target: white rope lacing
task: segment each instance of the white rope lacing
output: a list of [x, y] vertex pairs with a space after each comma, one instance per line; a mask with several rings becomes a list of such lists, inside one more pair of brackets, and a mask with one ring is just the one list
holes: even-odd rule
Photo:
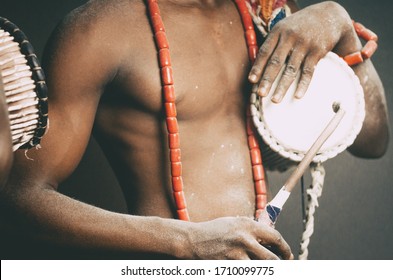
[[318, 205], [319, 207], [318, 199], [322, 194], [323, 187], [325, 175], [325, 170], [322, 164], [313, 164], [310, 169], [311, 171], [312, 182], [311, 186], [307, 190], [307, 207], [306, 220], [305, 227], [303, 232], [301, 241], [300, 246], [299, 260], [307, 260], [308, 256], [308, 248], [310, 241], [310, 239], [314, 231], [314, 214]]
[[267, 28], [265, 23], [258, 15], [260, 14], [261, 8], [258, 4], [257, 9], [255, 12], [252, 7], [248, 1], [246, 1], [246, 5], [252, 18], [255, 25], [264, 37], [266, 37], [268, 33], [266, 30]]

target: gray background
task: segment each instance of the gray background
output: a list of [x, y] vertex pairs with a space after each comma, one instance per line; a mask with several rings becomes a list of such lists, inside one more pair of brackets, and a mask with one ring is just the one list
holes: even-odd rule
[[[391, 181], [393, 168], [393, 149], [391, 144], [387, 153], [383, 158], [376, 160], [367, 160], [355, 158], [345, 152], [325, 164], [327, 175], [324, 189], [316, 215], [315, 231], [311, 241], [309, 259], [393, 259], [393, 216], [393, 190]], [[79, 166], [74, 173], [60, 188], [62, 192], [76, 198], [112, 211], [125, 212], [126, 208], [120, 189], [110, 168], [94, 139], [91, 139], [88, 149]], [[1, 0], [0, 16], [7, 18], [16, 24], [26, 33], [40, 58], [47, 38], [60, 19], [68, 12], [87, 1], [77, 0], [54, 1], [48, 0]], [[392, 122], [393, 99], [391, 92], [393, 88], [392, 71], [393, 59], [391, 53], [393, 41], [392, 20], [392, 11], [393, 5], [390, 1], [345, 0], [337, 2], [343, 5], [355, 21], [361, 22], [379, 35], [379, 48], [372, 60], [379, 72], [385, 87], [391, 122]], [[0, 239], [0, 250], [2, 259], [50, 258], [80, 258], [96, 256], [56, 247], [47, 248], [30, 240], [19, 240], [3, 234]], [[277, 227], [291, 245], [296, 255], [298, 250], [302, 227], [300, 187], [293, 193], [280, 217]], [[278, 189], [289, 174], [273, 172], [269, 174], [272, 187]], [[320, 1], [300, 1], [299, 5], [303, 7]], [[310, 184], [310, 177], [306, 176], [306, 184]], [[103, 254], [102, 258], [111, 257]]]

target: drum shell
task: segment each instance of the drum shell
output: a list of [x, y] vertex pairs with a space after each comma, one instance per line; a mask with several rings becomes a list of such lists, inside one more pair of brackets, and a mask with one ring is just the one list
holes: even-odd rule
[[45, 133], [48, 125], [47, 89], [45, 81], [45, 76], [32, 46], [25, 35], [16, 25], [4, 18], [0, 17], [0, 78], [3, 84], [3, 91], [8, 109], [8, 114], [13, 145], [13, 151], [22, 148], [30, 148], [38, 145], [41, 139]]

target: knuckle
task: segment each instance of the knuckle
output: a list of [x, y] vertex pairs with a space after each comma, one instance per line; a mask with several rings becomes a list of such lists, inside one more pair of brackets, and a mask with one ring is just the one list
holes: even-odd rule
[[308, 40], [302, 35], [298, 35], [300, 36], [296, 36], [296, 45], [300, 47], [303, 47], [307, 45], [309, 41], [310, 40]]
[[277, 55], [273, 55], [269, 60], [268, 64], [270, 65], [268, 66], [274, 66], [276, 67], [282, 65], [282, 60]]
[[296, 35], [298, 35], [297, 31], [287, 25], [285, 27], [285, 32], [284, 30], [285, 35], [287, 38], [291, 38], [296, 36], [297, 38], [295, 39], [298, 39], [299, 36]]
[[251, 70], [250, 72], [253, 74], [258, 74], [262, 73], [262, 68], [256, 65], [254, 65]]
[[283, 242], [283, 238], [280, 234], [276, 239], [276, 243], [278, 244], [282, 244]]
[[305, 65], [302, 69], [301, 73], [303, 77], [311, 77], [314, 71], [314, 67], [306, 66]]
[[297, 72], [298, 69], [292, 64], [287, 64], [284, 71], [283, 76], [286, 77], [294, 78], [296, 76]]
[[262, 47], [260, 47], [258, 52], [260, 56], [267, 56], [270, 52], [272, 48], [273, 40], [271, 38], [273, 37], [268, 37], [265, 42], [260, 46]]
[[270, 47], [266, 44], [263, 44], [259, 49], [259, 53], [260, 55], [264, 55], [268, 52], [269, 48]]
[[281, 245], [285, 243], [283, 238], [281, 234], [277, 232], [276, 233], [275, 239], [274, 241], [276, 245]]
[[261, 85], [263, 84], [272, 83], [272, 78], [270, 76], [266, 75], [262, 77], [261, 81]]
[[297, 40], [303, 37], [303, 33], [300, 29], [293, 25], [289, 24], [289, 22], [284, 20], [282, 20], [278, 22], [273, 29], [275, 32], [279, 32], [282, 37], [286, 39], [284, 40], [289, 40], [294, 41], [296, 38], [296, 43], [297, 41]]

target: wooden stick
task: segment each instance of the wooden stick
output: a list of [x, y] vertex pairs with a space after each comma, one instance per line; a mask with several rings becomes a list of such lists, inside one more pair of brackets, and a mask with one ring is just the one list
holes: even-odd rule
[[322, 146], [338, 126], [345, 114], [345, 110], [340, 107], [332, 119], [311, 147], [307, 152], [304, 157], [290, 176], [285, 183], [284, 187], [286, 191], [291, 192], [295, 186], [298, 181], [305, 172], [311, 162]]
[[311, 147], [307, 152], [302, 160], [297, 167], [292, 173], [283, 186], [275, 196], [266, 206], [265, 211], [261, 212], [257, 220], [273, 227], [285, 203], [289, 197], [291, 192], [295, 186], [297, 182], [302, 176], [305, 172], [309, 165], [324, 143], [330, 136], [338, 126], [344, 116], [345, 112], [344, 109], [340, 108], [339, 105], [333, 104], [333, 110], [336, 112], [334, 116]]

